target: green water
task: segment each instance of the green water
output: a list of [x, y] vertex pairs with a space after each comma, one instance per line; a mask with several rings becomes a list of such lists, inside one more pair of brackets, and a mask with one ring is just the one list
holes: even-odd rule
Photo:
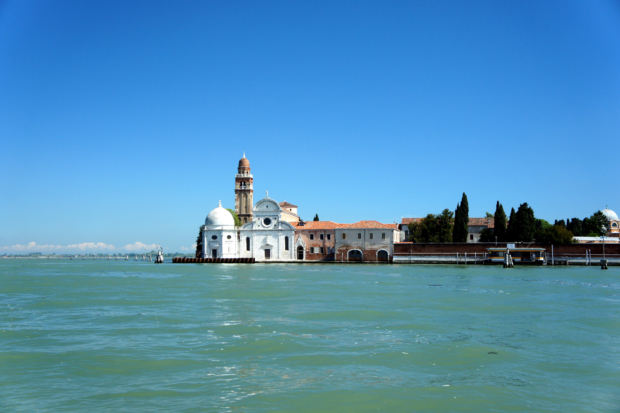
[[505, 270], [496, 266], [305, 265], [227, 265], [163, 264], [118, 261], [0, 260], [0, 410], [4, 412], [79, 412], [206, 411], [298, 412], [311, 411], [352, 412], [378, 411], [479, 412], [620, 412], [620, 267], [602, 271], [596, 267], [532, 267]]

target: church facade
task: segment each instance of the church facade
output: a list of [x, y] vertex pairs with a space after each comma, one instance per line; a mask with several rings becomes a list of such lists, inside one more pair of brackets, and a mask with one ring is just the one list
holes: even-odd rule
[[244, 154], [243, 158], [239, 161], [238, 172], [235, 177], [235, 210], [241, 222], [241, 226], [237, 228], [232, 214], [220, 205], [209, 213], [201, 230], [202, 250], [202, 258], [254, 258], [257, 262], [272, 261], [290, 261], [295, 259], [294, 246], [295, 227], [288, 222], [290, 212], [285, 210], [274, 200], [267, 195], [253, 206], [253, 179], [249, 161]]

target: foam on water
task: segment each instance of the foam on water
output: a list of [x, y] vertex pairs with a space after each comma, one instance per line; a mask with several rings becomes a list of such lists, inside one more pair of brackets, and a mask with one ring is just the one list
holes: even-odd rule
[[115, 261], [49, 261], [1, 260], [0, 265], [0, 404], [3, 411], [376, 411], [573, 411], [620, 412], [618, 385], [620, 381], [620, 268], [601, 271], [595, 267], [521, 268], [506, 270], [496, 266], [318, 265], [181, 265]]

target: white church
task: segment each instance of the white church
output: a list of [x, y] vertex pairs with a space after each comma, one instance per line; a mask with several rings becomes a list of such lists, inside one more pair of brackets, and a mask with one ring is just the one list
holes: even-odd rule
[[222, 207], [220, 202], [218, 207], [214, 209], [208, 214], [201, 231], [202, 235], [202, 258], [254, 258], [257, 262], [266, 261], [289, 261], [294, 260], [293, 246], [295, 227], [286, 221], [287, 214], [278, 203], [267, 195], [253, 206], [250, 213], [249, 207], [253, 204], [253, 178], [250, 172], [249, 162], [244, 155], [239, 164], [239, 170], [236, 176], [235, 201], [236, 212], [242, 222], [242, 227], [236, 228], [233, 216], [229, 211]]

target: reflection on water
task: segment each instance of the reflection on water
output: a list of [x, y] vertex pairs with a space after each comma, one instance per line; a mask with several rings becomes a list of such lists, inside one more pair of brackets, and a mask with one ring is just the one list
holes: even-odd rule
[[0, 264], [1, 386], [3, 410], [12, 411], [241, 411], [489, 411], [620, 411], [617, 385], [620, 381], [620, 283], [616, 266], [604, 272], [591, 267], [505, 269], [487, 266], [309, 265], [156, 265], [132, 261], [32, 262], [2, 260]]

